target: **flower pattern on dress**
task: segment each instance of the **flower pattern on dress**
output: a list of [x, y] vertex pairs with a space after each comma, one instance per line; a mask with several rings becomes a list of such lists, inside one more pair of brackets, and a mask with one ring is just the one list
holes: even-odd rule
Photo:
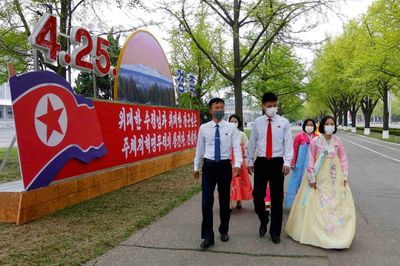
[[331, 173], [332, 185], [335, 185], [336, 181], [336, 165], [333, 163], [331, 166]]
[[325, 230], [326, 233], [328, 234], [332, 234], [334, 233], [336, 228], [334, 224], [332, 223], [327, 223]]
[[324, 193], [321, 192], [320, 199], [320, 204], [322, 208], [326, 208], [324, 207], [331, 205], [332, 201], [332, 199], [328, 194]]

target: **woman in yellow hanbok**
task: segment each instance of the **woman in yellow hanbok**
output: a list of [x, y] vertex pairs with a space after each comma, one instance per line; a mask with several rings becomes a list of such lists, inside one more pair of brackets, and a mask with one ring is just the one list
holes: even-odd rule
[[329, 249], [340, 249], [349, 248], [354, 237], [355, 231], [355, 209], [352, 194], [349, 186], [347, 182], [348, 172], [348, 163], [346, 154], [342, 143], [338, 137], [334, 136], [337, 130], [335, 121], [333, 117], [327, 116], [322, 119], [319, 128], [321, 135], [311, 141], [309, 151], [309, 162], [307, 172], [307, 177], [302, 179], [302, 182], [292, 207], [285, 230], [288, 235], [295, 240], [303, 244], [307, 244]]

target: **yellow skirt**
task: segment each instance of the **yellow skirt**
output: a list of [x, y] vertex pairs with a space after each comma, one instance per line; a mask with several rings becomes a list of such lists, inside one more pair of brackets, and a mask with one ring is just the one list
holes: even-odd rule
[[354, 203], [351, 191], [348, 184], [344, 188], [344, 176], [338, 158], [326, 158], [316, 178], [317, 184], [316, 191], [309, 186], [307, 176], [303, 177], [302, 182], [291, 209], [285, 231], [293, 239], [303, 244], [307, 244], [328, 249], [340, 249], [349, 248], [354, 237], [356, 220]]

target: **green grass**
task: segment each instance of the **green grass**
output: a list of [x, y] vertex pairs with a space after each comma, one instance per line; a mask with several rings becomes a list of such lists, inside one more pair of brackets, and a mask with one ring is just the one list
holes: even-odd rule
[[[400, 129], [398, 128], [390, 128], [389, 130], [389, 134], [391, 135], [398, 136], [400, 137]], [[383, 129], [381, 128], [375, 127], [371, 127], [370, 130], [371, 134], [373, 132], [375, 133], [382, 134]], [[361, 130], [363, 133], [364, 127], [357, 127], [357, 130]]]
[[[0, 183], [2, 183], [16, 180], [20, 179], [20, 171], [18, 158], [17, 149], [13, 147], [3, 170], [0, 174]], [[6, 152], [9, 148], [0, 148], [0, 163], [2, 162]]]
[[[400, 136], [394, 135], [389, 135], [391, 136], [387, 139], [383, 139], [382, 137], [382, 133], [380, 132], [381, 133], [374, 131], [371, 130], [370, 135], [366, 136], [368, 137], [377, 139], [389, 142], [396, 143], [400, 143]], [[364, 129], [361, 129], [357, 128], [356, 134], [360, 135], [364, 135]], [[346, 131], [349, 132], [351, 131]]]
[[192, 164], [185, 166], [151, 178], [130, 186], [62, 210], [48, 216], [24, 225], [18, 226], [6, 223], [0, 223], [0, 265], [79, 265], [104, 253], [126, 239], [133, 233], [161, 217], [200, 191], [200, 183], [193, 180], [192, 173]]

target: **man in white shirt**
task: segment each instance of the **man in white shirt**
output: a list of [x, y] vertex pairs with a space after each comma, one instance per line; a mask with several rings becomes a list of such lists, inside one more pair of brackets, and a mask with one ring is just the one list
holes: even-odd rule
[[[266, 210], [264, 200], [266, 193], [267, 182], [269, 181], [271, 197], [271, 223], [269, 232], [273, 243], [280, 244], [280, 235], [282, 226], [284, 186], [284, 177], [290, 173], [290, 163], [293, 155], [292, 138], [290, 124], [288, 120], [276, 114], [278, 101], [277, 96], [272, 93], [265, 93], [262, 98], [262, 103], [265, 115], [259, 117], [254, 121], [248, 148], [248, 168], [250, 175], [254, 170], [254, 185], [253, 194], [255, 210], [260, 220], [259, 234], [261, 238], [266, 234], [268, 221], [268, 213]], [[256, 159], [254, 162], [254, 157], [257, 150]]]
[[215, 98], [209, 101], [209, 111], [213, 117], [211, 121], [200, 126], [197, 143], [196, 153], [194, 161], [194, 178], [199, 180], [199, 169], [201, 160], [204, 158], [202, 169], [202, 212], [203, 218], [201, 230], [201, 236], [204, 240], [201, 244], [201, 248], [207, 249], [214, 244], [213, 219], [213, 214], [214, 192], [216, 185], [218, 185], [220, 212], [220, 221], [219, 232], [221, 236], [221, 241], [225, 242], [229, 240], [228, 232], [229, 228], [230, 211], [229, 207], [230, 199], [230, 188], [232, 177], [231, 154], [233, 146], [235, 161], [234, 175], [238, 175], [240, 171], [240, 167], [242, 163], [242, 157], [240, 143], [240, 135], [238, 130], [231, 124], [223, 120], [224, 112], [224, 101], [219, 98]]

